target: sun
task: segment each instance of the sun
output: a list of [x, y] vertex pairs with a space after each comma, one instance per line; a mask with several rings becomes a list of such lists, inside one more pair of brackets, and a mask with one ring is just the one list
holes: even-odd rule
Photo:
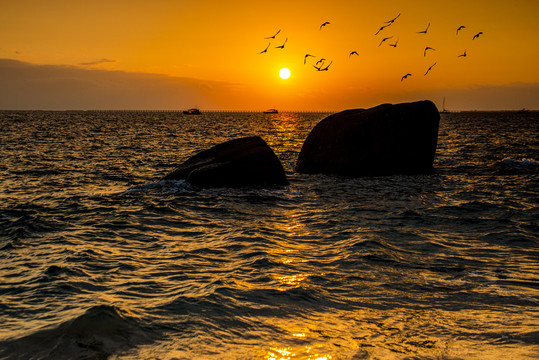
[[289, 69], [287, 68], [282, 68], [281, 70], [280, 68], [279, 74], [280, 78], [284, 79], [288, 79], [291, 75], [291, 73]]

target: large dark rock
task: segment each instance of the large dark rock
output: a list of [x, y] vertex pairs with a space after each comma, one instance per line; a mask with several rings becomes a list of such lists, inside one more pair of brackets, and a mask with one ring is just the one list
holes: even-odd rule
[[172, 172], [165, 176], [162, 180], [175, 180], [184, 179], [191, 184], [201, 188], [224, 187], [261, 187], [288, 184], [284, 170], [280, 161], [265, 141], [257, 136], [236, 139], [220, 144], [199, 153], [188, 159]]
[[316, 173], [337, 174], [351, 176], [372, 176], [396, 174], [414, 174], [432, 171], [437, 142], [440, 115], [435, 105], [430, 101], [419, 101], [419, 102], [396, 104], [384, 104], [373, 108], [348, 110], [333, 114], [324, 119], [313, 128], [303, 145], [296, 164], [296, 171], [302, 173]]

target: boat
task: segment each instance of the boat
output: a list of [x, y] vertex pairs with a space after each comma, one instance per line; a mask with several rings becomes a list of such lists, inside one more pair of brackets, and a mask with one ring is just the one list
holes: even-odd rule
[[274, 108], [266, 110], [262, 113], [269, 114], [277, 114], [278, 112], [278, 110]]
[[443, 99], [443, 104], [441, 113], [449, 113], [449, 112], [445, 107], [445, 96]]
[[528, 114], [529, 112], [530, 111], [525, 108], [522, 109], [516, 112], [519, 114]]
[[197, 108], [190, 108], [192, 109], [185, 110], [184, 109], [183, 114], [190, 115], [200, 115], [201, 113], [199, 109]]

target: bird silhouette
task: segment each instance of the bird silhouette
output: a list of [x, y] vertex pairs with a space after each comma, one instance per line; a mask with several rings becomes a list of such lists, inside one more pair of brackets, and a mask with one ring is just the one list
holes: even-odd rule
[[394, 44], [387, 44], [390, 46], [396, 48], [398, 43], [398, 39], [399, 40], [398, 38]]
[[383, 43], [387, 40], [392, 38], [394, 36], [383, 38], [378, 46], [378, 47], [382, 45], [382, 43]]
[[262, 51], [257, 54], [259, 54], [266, 53], [271, 43], [272, 42], [268, 43], [268, 46]]
[[313, 65], [314, 68], [318, 70], [316, 71], [321, 71], [321, 66], [319, 66]]
[[326, 59], [324, 58], [322, 58], [316, 62], [316, 65], [319, 65], [320, 63], [320, 66], [323, 66], [323, 64]]
[[391, 25], [392, 24], [386, 24], [388, 25], [384, 25], [379, 28], [379, 30], [373, 35], [378, 35], [383, 29]]
[[472, 40], [474, 40], [479, 37], [479, 36], [483, 34], [483, 32], [481, 32], [477, 33], [477, 34], [473, 36]]
[[417, 32], [418, 33], [428, 34], [427, 33], [427, 32], [430, 26], [430, 22], [429, 22], [425, 30]]
[[456, 31], [457, 36], [459, 32], [459, 31], [466, 28], [465, 26], [459, 26]]
[[320, 26], [319, 30], [323, 29], [321, 28], [323, 27], [330, 24], [331, 23], [327, 21], [322, 24]]
[[326, 67], [321, 69], [320, 71], [328, 71], [329, 66], [333, 63], [332, 62], [331, 60], [330, 65], [329, 63]]
[[288, 39], [289, 38], [286, 38], [284, 43], [282, 45], [274, 47], [277, 48], [284, 49], [284, 47]]
[[350, 51], [349, 58], [353, 55], [355, 55], [359, 56], [360, 55], [356, 52], [358, 51], [352, 51], [351, 53]]
[[430, 66], [424, 75], [426, 76], [429, 72], [436, 64], [436, 61], [434, 64]]
[[393, 24], [395, 20], [399, 17], [400, 17], [401, 14], [399, 13], [396, 17], [391, 20], [384, 22], [388, 24]]
[[407, 73], [407, 74], [403, 76], [402, 75], [401, 82], [405, 79], [406, 79], [413, 74]]
[[432, 50], [436, 51], [437, 50], [428, 46], [426, 48], [425, 46], [424, 55], [425, 57], [426, 55], [427, 50]]
[[457, 56], [460, 57], [466, 57], [467, 56], [466, 49], [463, 54]]
[[265, 39], [275, 39], [276, 35], [280, 33], [281, 29], [280, 29], [272, 36], [264, 38]]
[[306, 61], [308, 57], [314, 57], [314, 55], [308, 54], [306, 54], [304, 58], [304, 64], [306, 64]]

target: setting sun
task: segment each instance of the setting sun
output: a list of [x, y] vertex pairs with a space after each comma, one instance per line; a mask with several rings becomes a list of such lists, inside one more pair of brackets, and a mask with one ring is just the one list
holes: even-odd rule
[[279, 72], [279, 76], [283, 79], [288, 79], [291, 75], [291, 73], [289, 69], [287, 68], [282, 68]]

